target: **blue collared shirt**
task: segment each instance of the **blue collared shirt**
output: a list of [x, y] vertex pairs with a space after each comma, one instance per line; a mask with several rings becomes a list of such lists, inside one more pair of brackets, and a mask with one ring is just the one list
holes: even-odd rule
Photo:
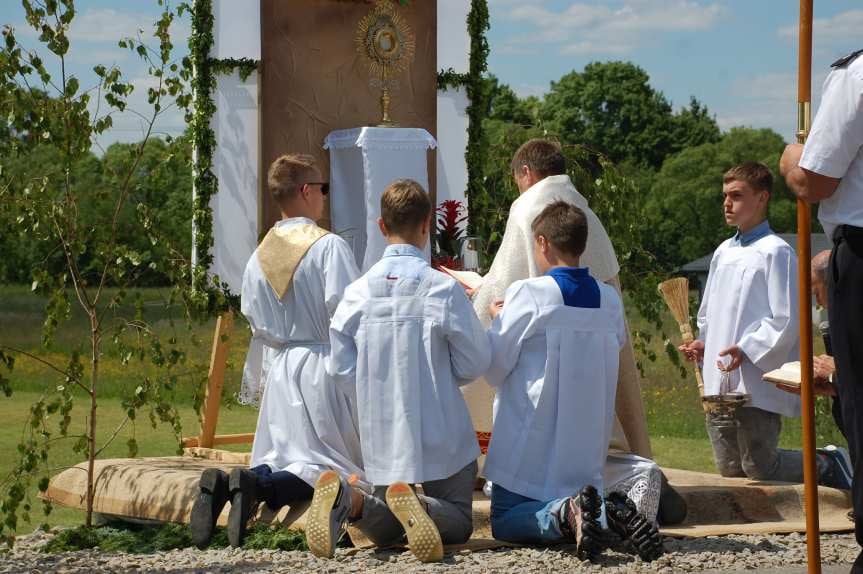
[[589, 275], [588, 268], [584, 267], [557, 267], [549, 270], [546, 274], [554, 279], [561, 291], [565, 306], [588, 308], [600, 308], [600, 292], [599, 287], [595, 279]]
[[765, 219], [764, 221], [748, 231], [742, 233], [738, 230], [732, 239], [730, 245], [734, 247], [745, 247], [764, 237], [773, 233], [773, 231], [770, 227], [768, 220]]
[[410, 256], [419, 257], [425, 261], [426, 257], [422, 250], [413, 245], [407, 244], [390, 244], [385, 249], [382, 258], [396, 256]]

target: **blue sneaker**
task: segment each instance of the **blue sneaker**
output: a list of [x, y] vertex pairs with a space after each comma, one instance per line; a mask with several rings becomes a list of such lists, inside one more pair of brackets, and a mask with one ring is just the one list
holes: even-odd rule
[[817, 449], [817, 452], [827, 457], [831, 462], [832, 470], [830, 484], [824, 485], [845, 490], [850, 490], [853, 477], [853, 473], [850, 456], [846, 448], [828, 445], [822, 449]]

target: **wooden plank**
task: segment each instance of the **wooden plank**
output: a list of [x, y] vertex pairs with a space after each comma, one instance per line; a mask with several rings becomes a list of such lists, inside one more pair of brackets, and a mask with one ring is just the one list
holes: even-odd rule
[[201, 428], [197, 446], [209, 448], [213, 446], [223, 388], [230, 337], [233, 331], [233, 311], [229, 310], [218, 317], [215, 330], [211, 354], [207, 388], [204, 403]]
[[229, 444], [249, 444], [253, 442], [255, 434], [253, 433], [238, 433], [240, 434], [215, 435], [211, 437], [211, 446], [207, 447], [203, 447], [200, 442], [200, 437], [186, 437], [182, 439], [182, 445], [184, 448], [195, 447], [212, 448], [212, 445]]

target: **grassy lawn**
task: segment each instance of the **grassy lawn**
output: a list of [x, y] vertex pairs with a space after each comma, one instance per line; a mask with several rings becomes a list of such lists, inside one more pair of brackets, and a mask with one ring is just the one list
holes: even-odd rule
[[[663, 466], [708, 472], [715, 472], [693, 374], [683, 378], [664, 352], [662, 337], [656, 334], [648, 347], [659, 357], [653, 362], [645, 361], [642, 391], [655, 460]], [[8, 345], [64, 367], [71, 352], [87, 347], [88, 327], [82, 315], [74, 312], [71, 320], [59, 326], [53, 346], [47, 350], [41, 348], [41, 326], [44, 303], [23, 286], [0, 287], [0, 345]], [[188, 376], [180, 376], [172, 396], [172, 403], [180, 412], [185, 436], [198, 434], [199, 422], [193, 407], [194, 395], [201, 391], [200, 378], [193, 376], [194, 367], [208, 364], [214, 320], [186, 329], [182, 321], [171, 323], [177, 309], [166, 310], [159, 302], [165, 293], [158, 289], [140, 289], [145, 317], [161, 335], [175, 335], [187, 353]], [[14, 393], [9, 399], [0, 395], [0, 481], [5, 479], [17, 460], [17, 445], [28, 422], [30, 405], [44, 393], [51, 393], [61, 381], [52, 371], [33, 360], [19, 356], [11, 377]], [[123, 420], [122, 398], [128, 396], [144, 378], [158, 375], [158, 370], [148, 362], [134, 362], [124, 366], [110, 343], [106, 341], [99, 412], [99, 446]], [[237, 405], [233, 397], [238, 389], [249, 331], [243, 320], [238, 318], [231, 347], [218, 433], [252, 432], [257, 415], [254, 409]], [[136, 426], [128, 425], [104, 453], [105, 458], [127, 456], [126, 442], [133, 434], [138, 439], [138, 456], [164, 456], [174, 454], [179, 445], [168, 426], [151, 428], [143, 412]], [[818, 445], [844, 443], [830, 416], [828, 400], [819, 399], [816, 428]], [[36, 505], [31, 524], [19, 524], [19, 531], [25, 532], [42, 523], [69, 525], [81, 523], [82, 512], [58, 508], [46, 519]], [[60, 440], [52, 447], [49, 466], [56, 471], [82, 461], [83, 457], [72, 452], [72, 440]], [[786, 448], [800, 448], [800, 421], [788, 418], [784, 423], [780, 445]], [[88, 411], [81, 393], [72, 412], [71, 434], [77, 434], [84, 428]], [[632, 328], [653, 332], [639, 316], [629, 316]], [[117, 310], [112, 320], [132, 315], [134, 311], [130, 305]], [[675, 339], [679, 329], [668, 318], [665, 331]], [[816, 341], [816, 352], [821, 352], [820, 341]], [[248, 449], [245, 444], [235, 449]]]

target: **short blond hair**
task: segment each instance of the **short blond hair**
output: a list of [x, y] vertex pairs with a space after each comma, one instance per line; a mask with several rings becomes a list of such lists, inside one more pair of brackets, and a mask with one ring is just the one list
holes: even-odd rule
[[275, 159], [269, 168], [267, 181], [269, 191], [277, 201], [288, 199], [296, 195], [303, 184], [308, 183], [316, 172], [315, 158], [307, 154], [285, 154]]
[[381, 198], [381, 217], [388, 232], [400, 234], [413, 231], [420, 227], [424, 221], [430, 217], [432, 208], [429, 196], [419, 183], [410, 179], [400, 179], [392, 182], [385, 190]]

